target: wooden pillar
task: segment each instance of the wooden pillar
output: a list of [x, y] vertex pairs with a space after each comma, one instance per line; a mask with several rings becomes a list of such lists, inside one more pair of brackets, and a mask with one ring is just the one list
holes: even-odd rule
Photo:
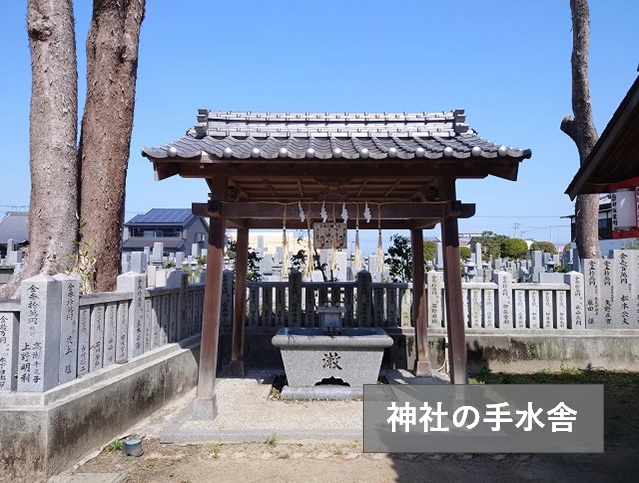
[[217, 414], [217, 403], [215, 395], [215, 379], [217, 366], [221, 305], [221, 298], [223, 275], [223, 264], [225, 233], [225, 220], [219, 212], [219, 207], [216, 201], [224, 200], [227, 183], [227, 178], [212, 179], [209, 207], [210, 222], [207, 261], [207, 266], [202, 329], [200, 351], [200, 358], [197, 397], [193, 407], [192, 418], [197, 419], [214, 419]]
[[[445, 298], [447, 315], [448, 354], [450, 367], [451, 383], [456, 384], [467, 384], [467, 362], [462, 291], [461, 270], [459, 248], [459, 240], [458, 221], [456, 216], [452, 216], [442, 219], [442, 235], [443, 241]], [[455, 179], [445, 179], [442, 184], [441, 197], [447, 200], [456, 201]]]
[[243, 360], [246, 296], [247, 269], [248, 249], [248, 228], [242, 227], [238, 227], [237, 232], [235, 279], [235, 292], [232, 343], [232, 351], [230, 367], [230, 375], [244, 377], [245, 372]]
[[415, 363], [415, 376], [432, 376], [432, 370], [429, 355], [427, 336], [427, 318], [423, 248], [423, 234], [422, 229], [411, 229], [411, 240], [413, 279], [413, 310], [415, 325], [415, 337], [417, 352], [417, 357]]

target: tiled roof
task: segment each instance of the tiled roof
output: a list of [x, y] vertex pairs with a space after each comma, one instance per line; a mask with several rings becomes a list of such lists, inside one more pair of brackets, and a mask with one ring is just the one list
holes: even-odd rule
[[17, 243], [23, 243], [28, 241], [28, 212], [18, 212], [13, 211], [5, 213], [7, 214], [0, 222], [0, 244], [7, 244], [8, 239], [12, 239]]
[[126, 226], [139, 225], [153, 225], [157, 226], [166, 225], [175, 225], [184, 226], [190, 219], [194, 217], [190, 209], [174, 209], [154, 208], [144, 214], [138, 214], [126, 223]]
[[520, 159], [531, 157], [531, 151], [504, 146], [483, 139], [465, 124], [465, 115], [463, 110], [435, 113], [348, 113], [340, 114], [322, 113], [258, 113], [214, 112], [200, 109], [198, 117], [198, 124], [177, 141], [157, 148], [143, 148], [143, 155], [157, 159], [178, 157], [191, 158], [204, 154], [221, 159], [274, 159], [278, 158], [301, 159], [336, 159], [373, 159], [396, 158], [402, 159], [425, 158], [431, 159], [448, 158], [489, 158], [508, 157]]

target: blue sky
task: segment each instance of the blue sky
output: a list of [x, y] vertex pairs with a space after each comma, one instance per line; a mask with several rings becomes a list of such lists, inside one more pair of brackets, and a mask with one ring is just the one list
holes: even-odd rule
[[[252, 111], [384, 112], [466, 110], [468, 124], [487, 139], [507, 145], [532, 149], [533, 158], [522, 163], [517, 183], [494, 178], [458, 182], [458, 199], [478, 204], [475, 218], [460, 221], [460, 232], [494, 231], [502, 234], [563, 243], [570, 241], [569, 224], [559, 217], [572, 213], [574, 207], [564, 192], [580, 163], [574, 143], [558, 129], [561, 119], [571, 112], [570, 60], [572, 37], [568, 0], [515, 1], [511, 0], [398, 0], [393, 2], [372, 0], [276, 1], [179, 1], [149, 1], [141, 37], [136, 109], [127, 182], [126, 219], [154, 207], [190, 207], [190, 203], [207, 200], [205, 181], [176, 178], [155, 182], [150, 162], [139, 154], [143, 146], [158, 146], [178, 138], [196, 122], [197, 109]], [[0, 38], [3, 52], [0, 129], [2, 148], [3, 186], [0, 196], [0, 213], [29, 203], [28, 129], [30, 89], [30, 61], [26, 31], [26, 1], [3, 1], [0, 10], [4, 23]], [[591, 0], [590, 74], [595, 124], [600, 134], [637, 75], [639, 2], [632, 0]], [[81, 106], [85, 87], [84, 44], [91, 12], [91, 1], [75, 1]], [[377, 235], [370, 231], [364, 237], [373, 241]], [[424, 235], [439, 236], [439, 229]]]

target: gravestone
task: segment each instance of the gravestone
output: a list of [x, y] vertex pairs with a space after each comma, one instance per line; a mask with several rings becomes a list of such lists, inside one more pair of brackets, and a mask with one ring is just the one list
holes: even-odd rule
[[19, 328], [19, 356], [17, 390], [21, 392], [43, 392], [59, 384], [60, 352], [60, 324], [61, 304], [62, 300], [60, 283], [48, 275], [41, 274], [21, 282], [21, 312]]
[[512, 275], [508, 272], [501, 271], [495, 273], [493, 276], [493, 280], [497, 285], [497, 322], [497, 327], [504, 329], [513, 328], [512, 295]]
[[0, 312], [0, 391], [8, 391], [15, 390], [17, 381], [13, 378], [13, 374], [18, 371], [18, 351], [19, 323], [18, 318], [14, 312]]
[[6, 251], [7, 253], [11, 252], [16, 251], [16, 245], [14, 239], [10, 238], [8, 238], [7, 241], [7, 246]]
[[6, 264], [11, 266], [12, 265], [14, 266], [20, 264], [22, 261], [22, 252], [13, 250], [14, 251], [8, 251], [7, 253], [6, 260]]
[[147, 287], [152, 288], [156, 287], [156, 283], [157, 267], [153, 265], [148, 265], [147, 268]]
[[133, 272], [128, 272], [117, 277], [117, 291], [132, 293], [133, 297], [128, 308], [128, 334], [127, 338], [129, 347], [127, 359], [131, 359], [144, 353], [145, 315], [145, 276], [141, 274]]
[[175, 259], [176, 267], [180, 268], [183, 264], [185, 259], [185, 253], [183, 252], [176, 252]]
[[59, 382], [64, 383], [77, 378], [78, 344], [78, 326], [79, 304], [79, 280], [64, 274], [58, 274], [53, 277], [60, 285], [61, 297], [61, 308], [60, 321], [61, 325], [60, 334], [60, 369]]
[[199, 255], [199, 245], [198, 243], [195, 243], [191, 244], [191, 255], [193, 258], [197, 258]]
[[570, 316], [567, 323], [567, 328], [578, 329], [586, 329], [584, 289], [584, 275], [578, 272], [572, 271], [564, 275], [564, 282], [570, 286], [569, 295], [567, 302], [568, 306], [567, 309]]
[[[130, 267], [130, 271], [134, 273], [141, 274], [146, 273], [147, 267], [147, 258], [145, 252], [132, 252], [131, 254]], [[126, 274], [127, 272], [122, 271]]]
[[129, 253], [124, 252], [121, 256], [121, 273], [125, 273], [131, 270], [130, 255]]
[[444, 264], [443, 259], [443, 246], [441, 241], [437, 241], [439, 242], [436, 242], [436, 270], [439, 272], [443, 271]]
[[164, 246], [163, 242], [154, 242], [153, 247], [151, 258], [151, 262], [155, 264], [162, 264], [163, 260]]

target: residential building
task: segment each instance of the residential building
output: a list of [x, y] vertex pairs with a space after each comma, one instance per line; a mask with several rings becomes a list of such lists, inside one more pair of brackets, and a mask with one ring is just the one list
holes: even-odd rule
[[145, 247], [153, 248], [155, 242], [162, 242], [164, 246], [164, 255], [168, 257], [169, 253], [182, 252], [192, 255], [192, 244], [198, 244], [198, 254], [202, 248], [206, 248], [208, 241], [208, 224], [206, 220], [195, 216], [190, 209], [177, 209], [155, 208], [144, 214], [136, 215], [125, 224], [123, 251], [127, 252], [144, 250]]

